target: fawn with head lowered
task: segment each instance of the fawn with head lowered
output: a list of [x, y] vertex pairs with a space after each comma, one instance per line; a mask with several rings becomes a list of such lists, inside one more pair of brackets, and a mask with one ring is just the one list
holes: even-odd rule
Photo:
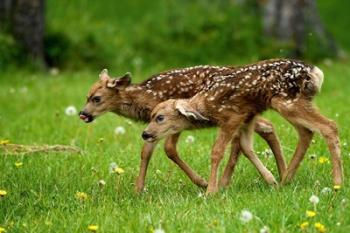
[[[300, 61], [284, 59], [268, 60], [237, 68], [231, 74], [220, 76], [215, 83], [210, 84], [190, 99], [168, 100], [157, 105], [151, 115], [151, 122], [142, 134], [147, 136], [146, 140], [155, 141], [189, 128], [195, 128], [206, 122], [218, 125], [219, 129], [217, 138], [212, 149], [212, 164], [207, 193], [216, 192], [218, 188], [217, 181], [217, 171], [227, 144], [238, 135], [242, 151], [249, 157], [256, 158], [252, 148], [252, 129], [257, 115], [268, 109], [272, 109], [278, 112], [295, 127], [299, 135], [299, 141], [293, 157], [282, 179], [282, 183], [289, 181], [294, 175], [310, 144], [314, 131], [320, 132], [327, 142], [332, 157], [333, 167], [333, 183], [339, 186], [342, 182], [342, 164], [340, 156], [340, 148], [337, 127], [335, 123], [321, 115], [312, 103], [313, 97], [320, 91], [323, 80], [323, 73], [318, 67], [306, 64]], [[256, 163], [258, 170], [263, 168], [259, 167]]]
[[[112, 78], [108, 75], [107, 70], [103, 70], [98, 81], [93, 85], [88, 94], [86, 105], [80, 113], [80, 118], [88, 123], [91, 122], [99, 116], [107, 112], [112, 112], [133, 119], [149, 122], [151, 113], [154, 107], [159, 103], [169, 99], [189, 98], [200, 92], [205, 86], [216, 83], [216, 76], [232, 73], [235, 69], [231, 67], [205, 66], [197, 66], [188, 68], [169, 70], [153, 76], [147, 80], [139, 84], [131, 84], [131, 75], [127, 74], [121, 77], [116, 78]], [[286, 171], [286, 165], [281, 152], [279, 141], [270, 122], [261, 118], [258, 118], [255, 125], [255, 131], [267, 141], [273, 152], [276, 158], [278, 169], [280, 176]], [[199, 186], [203, 187], [207, 187], [207, 182], [193, 171], [177, 154], [176, 146], [180, 133], [170, 135], [167, 139], [164, 147], [167, 156], [179, 166], [193, 182]], [[140, 192], [143, 188], [147, 169], [149, 161], [156, 143], [152, 142], [145, 142], [141, 155], [141, 159], [140, 172], [136, 182], [136, 190]], [[232, 161], [226, 169], [222, 185], [227, 187], [236, 161]], [[232, 154], [238, 154], [240, 150], [236, 147], [232, 150]], [[206, 127], [211, 125], [206, 122], [201, 126]]]

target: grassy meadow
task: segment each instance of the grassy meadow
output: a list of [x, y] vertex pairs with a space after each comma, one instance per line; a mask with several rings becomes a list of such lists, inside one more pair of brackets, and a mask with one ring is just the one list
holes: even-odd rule
[[[323, 114], [335, 120], [339, 125], [344, 165], [345, 182], [338, 192], [333, 190], [330, 155], [323, 139], [317, 134], [292, 184], [277, 189], [267, 186], [253, 166], [243, 157], [239, 160], [231, 185], [209, 199], [202, 195], [206, 191], [193, 185], [180, 169], [166, 157], [161, 144], [156, 149], [150, 164], [146, 181], [147, 191], [141, 194], [134, 193], [134, 180], [138, 174], [142, 144], [141, 133], [145, 125], [108, 113], [89, 125], [82, 122], [76, 114], [70, 115], [65, 112], [70, 105], [79, 110], [84, 105], [87, 92], [102, 68], [108, 68], [110, 73], [116, 76], [130, 70], [134, 77], [133, 82], [140, 82], [153, 74], [170, 68], [205, 64], [241, 64], [272, 57], [284, 57], [288, 55], [288, 45], [283, 45], [264, 37], [258, 13], [254, 8], [240, 6], [241, 1], [179, 0], [106, 0], [100, 1], [78, 0], [46, 0], [46, 23], [45, 50], [51, 67], [58, 67], [46, 72], [40, 72], [23, 63], [23, 56], [12, 37], [0, 31], [0, 144], [8, 140], [12, 143], [29, 145], [58, 144], [78, 146], [83, 150], [83, 154], [55, 153], [37, 153], [29, 155], [0, 155], [0, 233], [47, 232], [138, 232], [142, 233], [205, 232], [259, 232], [263, 233], [286, 232], [350, 232], [350, 189], [348, 185], [350, 160], [350, 130], [348, 117], [350, 113], [350, 65], [348, 59], [337, 61], [327, 59], [319, 44], [315, 42], [313, 33], [308, 34], [305, 59], [317, 63], [326, 73], [322, 91], [315, 101]], [[215, 128], [196, 131], [186, 131], [181, 137], [178, 147], [181, 156], [194, 170], [207, 179], [210, 167], [210, 150], [216, 136]], [[345, 53], [350, 51], [350, 34], [346, 33], [350, 18], [348, 12], [350, 2], [319, 0], [318, 4], [322, 20]], [[263, 115], [273, 122], [280, 138], [286, 158], [290, 160], [297, 142], [295, 130], [284, 120], [270, 110]], [[254, 148], [265, 165], [278, 177], [277, 168], [265, 142], [256, 135]], [[115, 163], [126, 172], [120, 175], [109, 172], [111, 163]], [[249, 222], [243, 223], [241, 217], [242, 210], [248, 210], [254, 216]], [[313, 204], [309, 200], [312, 195], [318, 196], [319, 204]], [[116, 127], [124, 127], [125, 133], [116, 134]], [[314, 211], [317, 215], [307, 217], [306, 211]], [[185, 142], [188, 136], [194, 136], [194, 142]], [[228, 158], [228, 152], [221, 166], [221, 172]], [[87, 228], [98, 225], [98, 230]]]
[[[97, 73], [84, 72], [68, 73], [60, 73], [56, 75], [19, 72], [4, 74], [0, 82], [0, 139], [20, 144], [58, 144], [77, 145], [85, 151], [82, 155], [65, 153], [51, 154], [38, 153], [25, 156], [1, 155], [0, 160], [0, 190], [6, 190], [8, 194], [0, 198], [0, 226], [11, 232], [88, 232], [87, 228], [91, 223], [99, 226], [98, 232], [151, 232], [160, 227], [166, 232], [257, 232], [266, 225], [273, 232], [297, 232], [301, 230], [299, 225], [307, 220], [310, 225], [304, 232], [317, 232], [313, 224], [320, 221], [325, 227], [327, 232], [346, 232], [350, 231], [349, 200], [350, 190], [346, 184], [339, 191], [321, 192], [326, 187], [333, 189], [331, 178], [331, 164], [327, 161], [330, 157], [323, 139], [316, 136], [293, 182], [289, 185], [277, 190], [266, 185], [253, 167], [243, 156], [237, 166], [231, 187], [210, 198], [202, 197], [204, 190], [193, 185], [188, 179], [165, 155], [161, 146], [157, 148], [151, 161], [147, 178], [147, 191], [139, 195], [134, 193], [133, 186], [134, 180], [138, 173], [139, 159], [142, 142], [140, 134], [145, 125], [111, 114], [106, 114], [91, 124], [85, 124], [75, 116], [65, 115], [65, 109], [72, 104], [78, 109], [84, 104], [86, 93], [90, 86], [97, 78]], [[341, 138], [345, 177], [348, 178], [348, 169], [350, 162], [348, 117], [350, 100], [347, 96], [350, 91], [350, 87], [347, 82], [350, 75], [349, 65], [336, 63], [331, 66], [321, 65], [325, 73], [325, 81], [322, 92], [316, 99], [317, 104], [325, 115], [336, 120], [339, 125]], [[210, 149], [216, 134], [215, 128], [197, 131], [190, 131], [183, 134], [179, 146], [180, 154], [190, 165], [204, 177], [208, 177], [210, 164]], [[270, 112], [264, 115], [273, 121], [281, 140], [286, 157], [290, 158], [296, 143], [296, 134], [292, 127], [276, 114]], [[263, 153], [268, 148], [260, 138], [256, 138], [255, 147], [264, 163], [278, 176], [273, 157]], [[240, 219], [241, 210], [248, 210], [255, 216], [250, 222], [243, 224]], [[113, 161], [126, 171], [120, 175], [109, 173], [109, 166]], [[313, 193], [321, 199], [315, 207], [308, 199]], [[136, 74], [134, 82], [138, 82], [151, 74]], [[76, 196], [77, 192], [85, 192], [88, 196], [86, 200], [80, 200]], [[114, 129], [119, 126], [125, 127], [125, 134], [115, 134]], [[185, 139], [189, 134], [195, 137], [195, 143], [187, 143]], [[313, 210], [317, 213], [315, 217], [306, 217], [306, 210]], [[97, 184], [102, 178], [107, 184], [102, 188]]]

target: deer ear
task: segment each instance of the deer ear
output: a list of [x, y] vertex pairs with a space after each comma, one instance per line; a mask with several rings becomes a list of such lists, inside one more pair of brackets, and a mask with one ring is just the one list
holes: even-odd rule
[[99, 77], [101, 81], [108, 81], [110, 78], [108, 74], [108, 70], [106, 69], [104, 69], [100, 72]]
[[108, 82], [107, 83], [107, 87], [112, 88], [120, 89], [124, 89], [126, 87], [130, 85], [131, 81], [131, 74], [129, 72], [122, 76], [123, 77], [113, 79]]
[[205, 121], [209, 121], [209, 119], [205, 117], [195, 109], [186, 101], [177, 101], [175, 105], [176, 110], [181, 114], [187, 118], [191, 118], [197, 120]]

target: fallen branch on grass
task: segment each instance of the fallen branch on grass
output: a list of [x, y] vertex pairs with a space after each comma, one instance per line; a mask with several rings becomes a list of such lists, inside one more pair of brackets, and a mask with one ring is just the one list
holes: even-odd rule
[[25, 155], [35, 153], [60, 153], [64, 152], [69, 153], [82, 153], [82, 150], [78, 147], [74, 146], [60, 145], [29, 145], [9, 144], [0, 144], [0, 152], [1, 154], [10, 155]]

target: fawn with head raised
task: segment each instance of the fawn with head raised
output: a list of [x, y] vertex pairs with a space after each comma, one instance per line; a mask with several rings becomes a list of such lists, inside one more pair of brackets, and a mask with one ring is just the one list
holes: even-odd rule
[[[137, 120], [149, 122], [150, 118], [150, 113], [157, 104], [168, 99], [189, 98], [199, 92], [206, 86], [216, 82], [216, 77], [221, 74], [231, 73], [234, 69], [230, 67], [204, 66], [198, 66], [189, 68], [170, 70], [153, 76], [149, 79], [139, 84], [131, 84], [131, 78], [130, 73], [118, 78], [113, 78], [109, 77], [107, 70], [103, 70], [100, 75], [100, 79], [93, 85], [88, 94], [87, 98], [87, 102], [84, 108], [80, 113], [80, 118], [86, 122], [91, 122], [97, 117], [106, 112], [113, 112], [120, 115]], [[255, 131], [267, 141], [273, 152], [276, 158], [280, 176], [286, 171], [286, 165], [281, 152], [279, 141], [270, 122], [261, 118], [256, 121]], [[202, 187], [207, 187], [207, 182], [194, 172], [185, 162], [181, 160], [177, 153], [176, 146], [180, 133], [169, 136], [166, 140], [165, 145], [165, 151], [168, 157], [178, 165], [195, 184]], [[145, 142], [141, 154], [141, 159], [140, 172], [136, 182], [136, 190], [140, 192], [143, 188], [148, 164], [156, 143]], [[228, 185], [235, 161], [233, 161], [227, 169], [226, 174], [226, 178], [222, 184], [224, 186]], [[239, 149], [236, 148], [231, 152], [238, 155]]]
[[333, 183], [339, 186], [342, 182], [342, 166], [338, 133], [336, 124], [319, 113], [312, 103], [313, 97], [320, 91], [323, 80], [323, 72], [317, 67], [298, 61], [286, 59], [268, 60], [237, 68], [231, 74], [220, 76], [215, 83], [209, 85], [189, 99], [168, 100], [156, 106], [151, 115], [151, 121], [143, 134], [148, 134], [147, 141], [155, 141], [189, 128], [196, 128], [207, 122], [218, 125], [219, 129], [217, 138], [212, 149], [212, 164], [207, 193], [216, 192], [218, 188], [217, 179], [217, 171], [227, 145], [230, 141], [239, 135], [240, 147], [246, 155], [256, 162], [255, 164], [262, 175], [269, 175], [263, 167], [256, 160], [257, 158], [252, 149], [252, 135], [256, 115], [270, 108], [277, 111], [295, 127], [299, 135], [299, 141], [293, 157], [283, 177], [282, 183], [289, 181], [294, 175], [308, 148], [314, 132], [320, 132], [327, 142], [332, 157], [333, 167]]

